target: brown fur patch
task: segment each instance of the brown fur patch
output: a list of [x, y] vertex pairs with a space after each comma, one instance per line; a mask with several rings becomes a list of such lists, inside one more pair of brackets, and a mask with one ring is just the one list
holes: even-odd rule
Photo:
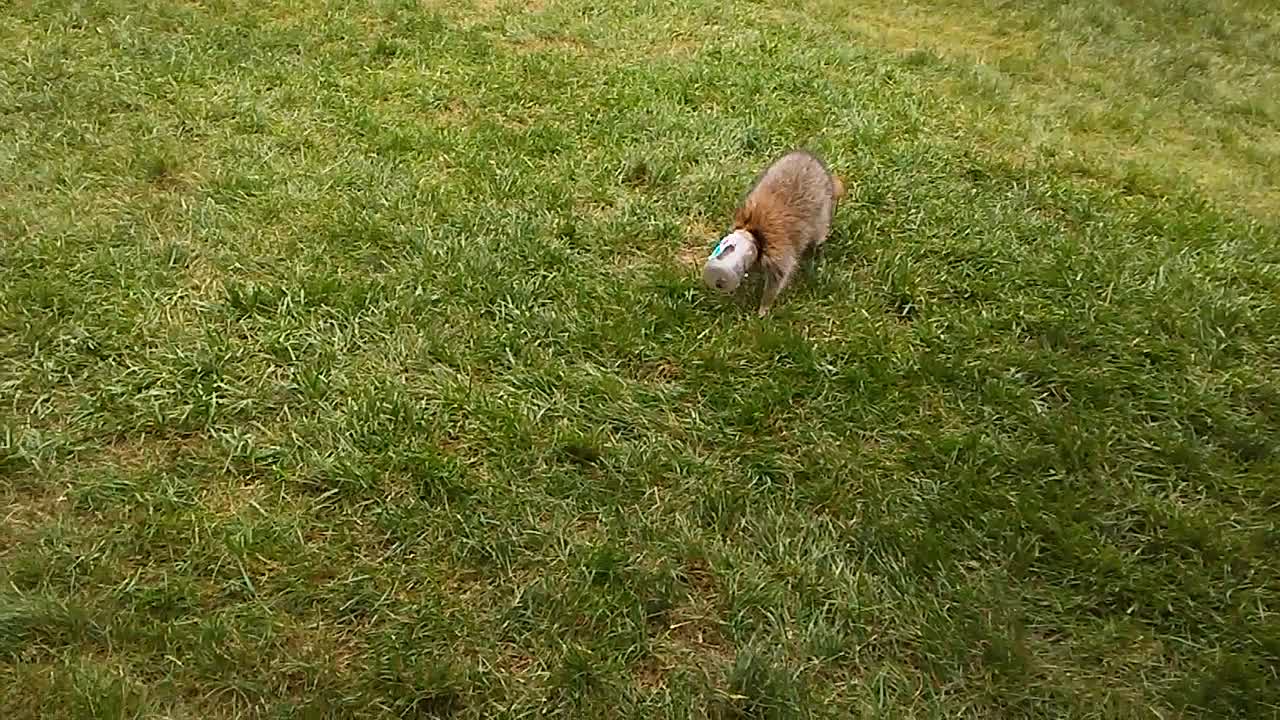
[[787, 259], [796, 260], [806, 249], [823, 241], [829, 229], [834, 210], [834, 201], [844, 193], [843, 182], [831, 175], [816, 157], [808, 153], [797, 151], [783, 156], [760, 175], [734, 215], [734, 230], [744, 229], [752, 233], [761, 245], [762, 262], [775, 265]]

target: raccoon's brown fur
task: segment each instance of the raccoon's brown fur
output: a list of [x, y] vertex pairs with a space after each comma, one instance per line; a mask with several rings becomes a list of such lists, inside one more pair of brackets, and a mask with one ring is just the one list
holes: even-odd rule
[[765, 286], [759, 310], [761, 317], [767, 313], [780, 292], [788, 285], [805, 252], [822, 244], [828, 235], [837, 202], [845, 193], [843, 182], [829, 171], [819, 157], [804, 151], [793, 151], [778, 159], [759, 175], [734, 214], [734, 230], [745, 230], [753, 236], [759, 248], [759, 264], [765, 269]]

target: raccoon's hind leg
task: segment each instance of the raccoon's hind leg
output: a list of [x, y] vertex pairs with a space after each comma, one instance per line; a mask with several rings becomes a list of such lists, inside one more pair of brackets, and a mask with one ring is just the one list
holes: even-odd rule
[[834, 204], [827, 212], [825, 219], [816, 226], [814, 230], [816, 236], [812, 244], [814, 248], [821, 248], [830, 236], [834, 217]]
[[768, 313], [779, 294], [788, 286], [797, 267], [796, 258], [789, 256], [768, 260], [761, 263], [765, 270], [764, 288], [758, 313], [759, 317], [763, 317]]

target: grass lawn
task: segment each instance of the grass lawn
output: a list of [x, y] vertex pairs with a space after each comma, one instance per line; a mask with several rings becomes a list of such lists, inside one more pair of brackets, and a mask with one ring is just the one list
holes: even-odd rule
[[[562, 717], [567, 718], [1265, 718], [1280, 715], [1280, 6], [1271, 0], [681, 1], [463, 1], [15, 0], [0, 11], [0, 718]], [[748, 291], [731, 300], [703, 291], [696, 274], [754, 173], [793, 145], [817, 149], [850, 186], [828, 245], [763, 321]]]

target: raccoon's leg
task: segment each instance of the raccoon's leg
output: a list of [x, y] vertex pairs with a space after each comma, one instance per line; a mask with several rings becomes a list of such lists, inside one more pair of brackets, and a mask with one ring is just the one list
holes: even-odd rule
[[758, 314], [762, 318], [768, 313], [779, 294], [789, 284], [797, 266], [795, 257], [787, 256], [763, 263], [765, 270], [765, 284]]
[[815, 229], [816, 238], [813, 244], [815, 248], [820, 248], [826, 241], [829, 237], [832, 223], [830, 214], [833, 214], [834, 210], [833, 208], [828, 211], [829, 214], [825, 222], [820, 223]]

